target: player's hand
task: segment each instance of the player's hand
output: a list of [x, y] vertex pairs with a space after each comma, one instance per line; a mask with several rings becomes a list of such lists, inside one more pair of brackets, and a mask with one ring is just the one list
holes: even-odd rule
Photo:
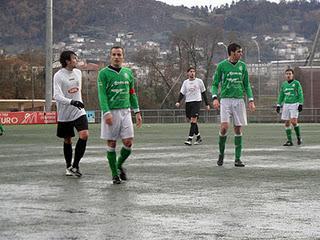
[[177, 101], [175, 105], [178, 109], [180, 107], [180, 103], [178, 102]]
[[249, 101], [248, 107], [249, 105], [249, 110], [252, 112], [254, 112], [256, 108], [254, 102], [253, 101]]
[[276, 111], [279, 115], [280, 111], [280, 106], [277, 106], [276, 109]]
[[214, 99], [213, 101], [213, 105], [214, 109], [218, 110], [220, 106], [219, 100], [218, 99]]
[[301, 104], [300, 105], [299, 103], [298, 110], [300, 113], [303, 109], [303, 105]]
[[84, 104], [82, 102], [75, 100], [71, 100], [70, 104], [76, 107], [80, 110], [83, 108], [84, 108]]
[[108, 113], [105, 117], [105, 123], [108, 125], [112, 125], [113, 123], [113, 118], [111, 113]]
[[137, 128], [140, 128], [142, 125], [142, 120], [141, 113], [139, 112], [135, 114], [136, 120], [136, 124]]
[[206, 108], [207, 111], [210, 111], [210, 105], [207, 105]]

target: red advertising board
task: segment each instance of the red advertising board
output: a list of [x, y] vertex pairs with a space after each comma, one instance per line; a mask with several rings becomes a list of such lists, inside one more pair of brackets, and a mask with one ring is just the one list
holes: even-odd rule
[[21, 125], [32, 124], [52, 124], [57, 123], [57, 116], [56, 112], [0, 112], [0, 123], [4, 125], [16, 125], [23, 124]]

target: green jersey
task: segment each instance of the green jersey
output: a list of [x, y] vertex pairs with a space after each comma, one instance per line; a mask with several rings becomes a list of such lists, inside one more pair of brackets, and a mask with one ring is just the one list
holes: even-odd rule
[[105, 67], [105, 68], [99, 71], [97, 82], [98, 88], [98, 95], [101, 109], [104, 114], [111, 110], [118, 109], [124, 109], [132, 107], [135, 112], [139, 112], [139, 108], [137, 96], [135, 92], [134, 85], [135, 80], [134, 79], [132, 71], [128, 68], [122, 67], [120, 71], [118, 72], [114, 70], [109, 67]]
[[245, 91], [249, 100], [253, 100], [253, 95], [251, 87], [249, 80], [247, 68], [245, 63], [239, 60], [234, 66], [231, 62], [227, 59], [220, 62], [217, 67], [213, 80], [212, 87], [212, 96], [215, 97], [218, 95], [218, 88], [220, 83], [221, 89], [220, 98], [234, 98], [239, 99], [244, 97], [244, 93]]
[[283, 82], [281, 86], [280, 92], [278, 98], [278, 105], [282, 105], [284, 103], [290, 104], [295, 103], [303, 104], [304, 103], [304, 99], [303, 92], [300, 82], [298, 80], [294, 80], [289, 83], [288, 81]]

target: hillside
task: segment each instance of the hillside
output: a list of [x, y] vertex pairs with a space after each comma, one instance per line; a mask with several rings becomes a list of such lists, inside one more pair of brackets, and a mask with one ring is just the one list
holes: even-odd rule
[[[290, 31], [300, 34], [310, 39], [317, 29], [317, 25], [320, 20], [320, 4], [318, 0], [306, 1], [302, 0], [290, 2], [282, 1], [278, 4], [265, 1], [244, 0], [217, 8], [206, 7], [198, 8], [191, 8], [170, 6], [164, 3], [153, 0], [123, 0], [117, 4], [112, 0], [54, 0], [54, 41], [62, 40], [70, 33], [82, 33], [94, 38], [107, 39], [117, 32], [135, 31], [135, 37], [143, 39], [152, 39], [165, 33], [172, 32], [187, 26], [199, 24], [204, 25], [222, 25], [226, 31], [268, 34], [282, 32], [282, 25], [287, 25]], [[0, 18], [1, 22], [0, 29], [0, 43], [4, 48], [8, 45], [43, 45], [45, 36], [45, 0], [7, 0], [0, 2]]]

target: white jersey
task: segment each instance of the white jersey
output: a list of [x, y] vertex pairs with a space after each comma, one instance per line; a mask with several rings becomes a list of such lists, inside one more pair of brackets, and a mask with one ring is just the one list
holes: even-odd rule
[[79, 110], [78, 108], [70, 104], [72, 100], [82, 101], [81, 91], [82, 79], [82, 72], [78, 69], [74, 69], [70, 71], [65, 68], [63, 68], [54, 74], [54, 99], [56, 100], [58, 117], [58, 121], [62, 122], [66, 122], [75, 120], [81, 116], [86, 114], [84, 109]]
[[201, 93], [205, 91], [206, 91], [206, 89], [202, 80], [198, 78], [196, 78], [193, 80], [188, 79], [183, 82], [180, 92], [185, 96], [185, 100], [186, 102], [201, 101], [202, 99]]

